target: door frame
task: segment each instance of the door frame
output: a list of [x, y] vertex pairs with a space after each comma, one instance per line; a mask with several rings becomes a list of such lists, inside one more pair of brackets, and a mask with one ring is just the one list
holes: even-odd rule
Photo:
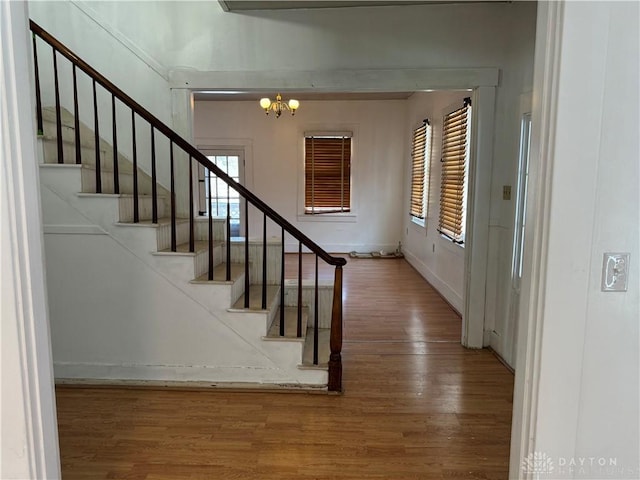
[[523, 473], [521, 467], [523, 459], [534, 452], [536, 434], [537, 410], [542, 354], [542, 333], [544, 309], [544, 293], [546, 285], [547, 243], [551, 205], [550, 199], [554, 158], [555, 124], [561, 58], [560, 53], [564, 2], [538, 2], [533, 82], [531, 135], [529, 165], [529, 186], [527, 194], [527, 214], [525, 231], [524, 264], [528, 266], [523, 273], [518, 319], [517, 353], [514, 389], [510, 457], [509, 479], [532, 478], [530, 474]]

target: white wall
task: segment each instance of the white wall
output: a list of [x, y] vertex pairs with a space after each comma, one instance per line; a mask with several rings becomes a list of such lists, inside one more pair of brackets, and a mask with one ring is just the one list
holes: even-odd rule
[[[523, 456], [535, 451], [549, 456], [555, 469], [547, 478], [640, 478], [639, 398], [640, 392], [640, 305], [640, 241], [638, 207], [640, 118], [638, 113], [640, 54], [639, 5], [635, 2], [567, 2], [559, 8], [559, 21], [547, 23], [547, 16], [541, 16], [541, 32], [550, 37], [540, 38], [540, 56], [536, 55], [536, 87], [534, 119], [542, 118], [542, 124], [536, 124], [534, 140], [540, 132], [540, 151], [536, 146], [532, 173], [541, 192], [531, 191], [532, 209], [528, 215], [532, 243], [526, 246], [528, 258], [538, 258], [540, 263], [527, 269], [526, 278], [533, 269], [528, 309], [522, 311], [529, 336], [521, 335], [521, 345], [528, 349], [519, 353], [513, 425], [524, 424], [526, 438], [532, 439], [523, 452], [517, 441], [512, 446], [512, 478], [516, 478]], [[600, 288], [603, 252], [631, 252], [628, 292], [602, 292]], [[553, 28], [557, 25], [561, 30], [555, 47]], [[554, 14], [555, 6], [543, 9]], [[543, 79], [550, 66], [552, 74]]]
[[231, 71], [322, 70], [375, 68], [428, 67], [436, 68], [493, 66], [500, 65], [512, 33], [511, 25], [526, 21], [535, 7], [524, 2], [484, 4], [430, 5], [340, 9], [311, 9], [226, 13], [216, 4], [194, 1], [173, 2], [90, 2], [104, 20], [115, 26], [143, 50], [170, 68], [183, 67], [199, 71]]
[[[29, 16], [38, 24], [144, 108], [167, 125], [172, 126], [170, 88], [167, 80], [168, 72], [164, 67], [125, 36], [93, 7], [93, 2], [71, 1], [29, 1]], [[39, 38], [37, 43], [42, 105], [47, 108], [55, 105], [52, 48]], [[77, 75], [80, 120], [94, 132], [94, 113], [92, 80], [78, 68]], [[116, 106], [118, 151], [129, 159], [133, 158], [131, 119], [131, 110], [118, 100]], [[149, 123], [136, 116], [136, 143], [137, 161], [140, 168], [151, 175], [151, 137]], [[112, 145], [112, 96], [98, 84], [96, 88], [100, 137]], [[71, 63], [58, 53], [57, 62], [61, 106], [74, 114], [72, 69]], [[157, 173], [159, 182], [168, 189], [170, 182], [168, 139], [155, 131]]]
[[[172, 284], [174, 278], [165, 278], [108, 234], [80, 235], [67, 228], [68, 234], [61, 230], [45, 235], [48, 282], [51, 294], [52, 342], [56, 378], [94, 378], [185, 381], [193, 380], [230, 381], [247, 381], [246, 372], [254, 374], [252, 381], [259, 381], [261, 375], [272, 375], [273, 365], [246, 340], [222, 323], [203, 306], [199, 305]], [[65, 275], [71, 268], [75, 275]]]
[[[440, 194], [442, 131], [443, 117], [447, 108], [453, 105], [462, 106], [463, 99], [471, 95], [468, 91], [443, 91], [439, 92], [417, 92], [408, 99], [408, 128], [404, 136], [405, 154], [405, 192], [404, 201], [401, 209], [404, 229], [403, 250], [407, 259], [447, 300], [459, 313], [464, 310], [463, 298], [464, 280], [464, 248], [451, 242], [438, 233], [439, 203]], [[410, 148], [413, 129], [419, 125], [427, 117], [430, 121], [433, 133], [432, 140], [427, 218], [424, 227], [413, 222], [408, 212], [411, 172]]]
[[[638, 164], [640, 124], [638, 114], [639, 57], [638, 3], [570, 3], [565, 4], [558, 91], [555, 161], [551, 187], [552, 207], [549, 228], [549, 254], [545, 293], [544, 322], [536, 446], [538, 450], [561, 456], [597, 456], [617, 458], [620, 466], [629, 470], [617, 478], [639, 478], [639, 396], [640, 360], [639, 323], [640, 261], [638, 203], [639, 168]], [[607, 251], [631, 252], [629, 290], [625, 293], [604, 293], [600, 291], [602, 256]], [[589, 55], [590, 61], [584, 62], [584, 55]]]
[[[41, 26], [140, 104], [167, 124], [171, 119], [171, 105], [165, 68], [123, 34], [117, 24], [113, 25], [94, 8], [99, 2], [88, 2], [63, 0], [54, 2], [44, 1], [29, 1], [29, 17]], [[45, 62], [50, 61], [50, 47], [47, 56], [44, 48], [38, 60]], [[138, 18], [134, 19], [139, 24], [147, 24]], [[66, 60], [59, 63], [61, 69]], [[53, 80], [42, 79], [49, 82]]]
[[[257, 102], [213, 101], [196, 101], [194, 120], [194, 131], [197, 145], [218, 146], [232, 145], [247, 146], [245, 182], [249, 188], [295, 226], [328, 251], [334, 252], [394, 250], [399, 243], [402, 223], [397, 213], [402, 208], [403, 194], [403, 158], [406, 119], [404, 99], [379, 101], [302, 101], [299, 111], [292, 117], [286, 113], [279, 119], [264, 114]], [[304, 131], [321, 131], [352, 131], [352, 212], [347, 215], [303, 215]], [[250, 237], [262, 237], [262, 217], [250, 213]], [[280, 228], [271, 224], [268, 236], [280, 234]], [[287, 237], [287, 247], [297, 250], [297, 241]]]

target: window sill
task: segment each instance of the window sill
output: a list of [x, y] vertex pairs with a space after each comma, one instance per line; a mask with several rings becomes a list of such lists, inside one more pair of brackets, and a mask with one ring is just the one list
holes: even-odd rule
[[452, 251], [456, 251], [456, 250], [460, 249], [464, 250], [465, 246], [465, 243], [459, 243], [455, 242], [450, 238], [444, 234], [438, 233], [438, 234], [442, 240], [443, 240], [445, 245], [449, 246]]
[[297, 214], [297, 220], [301, 222], [325, 222], [348, 223], [353, 223], [357, 222], [357, 214], [352, 213], [315, 214], [317, 215], [303, 214]]
[[419, 219], [415, 217], [411, 216], [410, 221], [411, 219], [411, 223], [417, 227], [423, 228], [424, 229], [426, 225], [426, 220], [424, 219]]

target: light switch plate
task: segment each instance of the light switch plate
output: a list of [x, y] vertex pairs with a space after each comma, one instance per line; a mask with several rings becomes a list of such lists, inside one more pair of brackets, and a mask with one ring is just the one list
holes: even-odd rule
[[608, 252], [603, 255], [602, 279], [601, 290], [604, 292], [621, 291], [626, 293], [628, 286], [628, 273], [630, 257], [630, 253], [618, 253]]

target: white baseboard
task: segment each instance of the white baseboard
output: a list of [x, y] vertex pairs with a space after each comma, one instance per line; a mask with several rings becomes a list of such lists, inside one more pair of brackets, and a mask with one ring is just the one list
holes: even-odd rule
[[426, 264], [410, 252], [408, 251], [403, 251], [404, 254], [407, 261], [436, 289], [460, 315], [463, 310], [464, 304], [462, 296], [455, 291], [445, 282], [436, 275], [428, 268]]
[[262, 367], [236, 367], [173, 365], [108, 364], [92, 363], [54, 362], [54, 375], [58, 383], [89, 382], [143, 384], [147, 382], [176, 383], [174, 382], [205, 383], [243, 383], [277, 385], [284, 384], [327, 385], [327, 371], [311, 371], [301, 370], [294, 367], [291, 371]]

